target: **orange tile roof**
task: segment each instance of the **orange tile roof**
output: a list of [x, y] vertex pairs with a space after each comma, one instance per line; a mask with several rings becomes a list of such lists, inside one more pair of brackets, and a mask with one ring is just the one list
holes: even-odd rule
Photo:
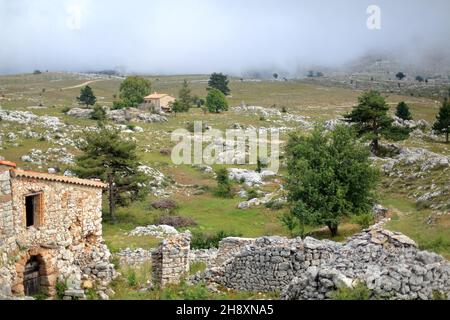
[[143, 98], [146, 99], [160, 99], [166, 96], [168, 96], [168, 94], [160, 93], [156, 93], [156, 92], [152, 94], [145, 97]]
[[31, 171], [26, 171], [22, 170], [12, 169], [11, 172], [13, 178], [28, 178], [44, 180], [49, 181], [59, 182], [72, 184], [81, 185], [99, 188], [106, 188], [107, 185], [99, 181], [83, 179], [76, 178], [56, 175], [52, 174], [42, 173]]
[[10, 161], [2, 160], [1, 162], [0, 160], [0, 165], [10, 166], [11, 167], [15, 167], [13, 168], [17, 167], [16, 163]]

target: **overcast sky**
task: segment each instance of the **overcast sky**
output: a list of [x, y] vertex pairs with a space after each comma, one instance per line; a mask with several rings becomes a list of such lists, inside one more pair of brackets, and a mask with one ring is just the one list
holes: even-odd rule
[[[410, 57], [435, 52], [442, 52], [447, 55], [450, 51], [450, 0], [329, 0], [302, 1], [298, 0], [57, 0], [0, 0], [0, 73], [25, 72], [36, 69], [78, 71], [109, 69], [121, 66], [129, 72], [165, 73], [205, 73], [220, 71], [237, 74], [257, 68], [292, 71], [310, 65], [338, 65], [376, 49], [404, 54]], [[381, 30], [369, 30], [366, 23], [369, 16], [366, 11], [369, 5], [378, 5], [381, 10]]]

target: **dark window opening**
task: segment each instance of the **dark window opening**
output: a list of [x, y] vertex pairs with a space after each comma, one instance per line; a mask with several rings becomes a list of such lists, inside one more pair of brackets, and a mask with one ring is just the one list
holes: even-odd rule
[[26, 227], [36, 226], [37, 225], [39, 221], [40, 199], [40, 194], [37, 194], [28, 196], [25, 197], [26, 217]]

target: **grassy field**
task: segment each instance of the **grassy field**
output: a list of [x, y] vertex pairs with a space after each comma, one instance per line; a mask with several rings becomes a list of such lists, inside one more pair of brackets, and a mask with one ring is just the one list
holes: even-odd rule
[[[61, 73], [46, 73], [39, 75], [21, 75], [0, 77], [0, 105], [3, 109], [29, 111], [39, 115], [58, 116], [64, 123], [82, 128], [96, 125], [95, 121], [69, 117], [62, 112], [64, 108], [76, 106], [76, 98], [82, 85], [88, 83], [93, 89], [100, 104], [110, 106], [117, 97], [121, 80], [116, 78], [93, 79], [85, 76]], [[341, 88], [326, 87], [299, 81], [243, 81], [233, 78], [230, 83], [232, 94], [228, 99], [231, 107], [242, 103], [270, 108], [287, 108], [289, 113], [309, 117], [310, 121], [334, 119], [349, 111], [357, 102], [360, 91]], [[172, 164], [170, 157], [161, 155], [159, 149], [171, 147], [170, 134], [173, 130], [186, 127], [189, 122], [201, 120], [218, 129], [230, 128], [234, 123], [259, 127], [270, 127], [279, 125], [271, 121], [261, 120], [258, 115], [246, 114], [237, 114], [231, 111], [220, 114], [204, 114], [199, 108], [192, 108], [189, 113], [169, 116], [169, 123], [133, 123], [145, 129], [143, 133], [132, 134], [139, 146], [142, 163], [157, 169], [179, 184], [204, 186], [210, 189], [216, 185], [212, 177], [201, 173], [189, 166], [176, 166]], [[187, 196], [185, 188], [174, 189], [171, 197], [180, 204], [176, 214], [193, 218], [199, 224], [191, 230], [213, 234], [222, 230], [248, 237], [267, 235], [289, 235], [280, 222], [280, 216], [289, 209], [273, 210], [261, 206], [247, 210], [239, 210], [235, 207], [242, 199], [219, 199], [209, 191], [201, 195]], [[381, 202], [392, 210], [392, 219], [387, 228], [403, 232], [417, 241], [422, 248], [436, 251], [450, 257], [449, 215], [437, 217], [426, 209], [419, 209], [407, 196], [403, 187], [395, 184], [390, 188], [380, 190]], [[149, 237], [129, 237], [125, 234], [137, 226], [151, 224], [163, 213], [151, 209], [150, 204], [154, 197], [150, 195], [145, 201], [133, 203], [130, 207], [118, 209], [118, 223], [112, 224], [106, 220], [104, 224], [104, 238], [113, 252], [126, 248], [153, 248], [160, 240]], [[9, 142], [4, 137], [0, 155], [19, 164], [23, 168], [43, 171], [57, 163], [40, 166], [22, 162], [19, 158], [33, 148], [45, 150], [54, 146], [47, 141], [33, 138]], [[147, 76], [152, 82], [152, 91], [166, 92], [176, 96], [183, 80], [190, 81], [193, 94], [205, 97], [208, 75], [188, 76]], [[406, 96], [388, 95], [387, 100], [393, 112], [397, 103], [404, 100], [409, 104], [414, 118], [432, 122], [440, 105], [435, 100]], [[422, 141], [410, 139], [400, 144], [407, 146], [423, 147], [450, 156], [449, 146], [443, 143]], [[359, 230], [358, 226], [345, 221], [336, 240], [341, 240]], [[2, 134], [21, 131], [27, 127], [1, 121], [0, 126]], [[319, 238], [330, 237], [327, 229], [308, 227], [307, 231]], [[433, 177], [423, 183], [431, 184], [436, 181], [445, 181], [449, 178], [435, 173]], [[76, 149], [68, 148], [70, 152], [77, 154]], [[431, 215], [433, 223], [426, 223]], [[46, 131], [43, 127], [34, 130]], [[70, 132], [74, 136], [80, 133]]]

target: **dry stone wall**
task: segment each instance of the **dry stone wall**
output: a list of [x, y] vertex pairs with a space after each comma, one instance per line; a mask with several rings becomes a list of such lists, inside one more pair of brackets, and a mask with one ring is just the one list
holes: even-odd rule
[[[289, 239], [278, 237], [265, 237], [253, 240], [245, 239], [245, 246], [236, 238], [230, 240], [224, 239], [228, 260], [210, 265], [206, 271], [191, 278], [193, 282], [203, 280], [237, 290], [272, 292], [281, 292], [282, 299], [329, 299], [338, 288], [345, 287], [352, 288], [361, 282], [367, 286], [373, 298], [394, 299], [431, 299], [438, 295], [450, 298], [450, 263], [438, 254], [418, 250], [416, 243], [404, 235], [385, 230], [377, 225], [354, 236], [344, 243], [337, 243], [326, 240], [317, 240], [312, 238], [300, 239]], [[236, 243], [239, 249], [233, 250], [230, 243]]]
[[189, 270], [190, 248], [191, 233], [187, 232], [170, 236], [164, 240], [158, 248], [152, 252], [152, 272], [153, 284], [163, 287], [169, 284], [175, 284], [180, 282], [182, 276], [186, 275]]

